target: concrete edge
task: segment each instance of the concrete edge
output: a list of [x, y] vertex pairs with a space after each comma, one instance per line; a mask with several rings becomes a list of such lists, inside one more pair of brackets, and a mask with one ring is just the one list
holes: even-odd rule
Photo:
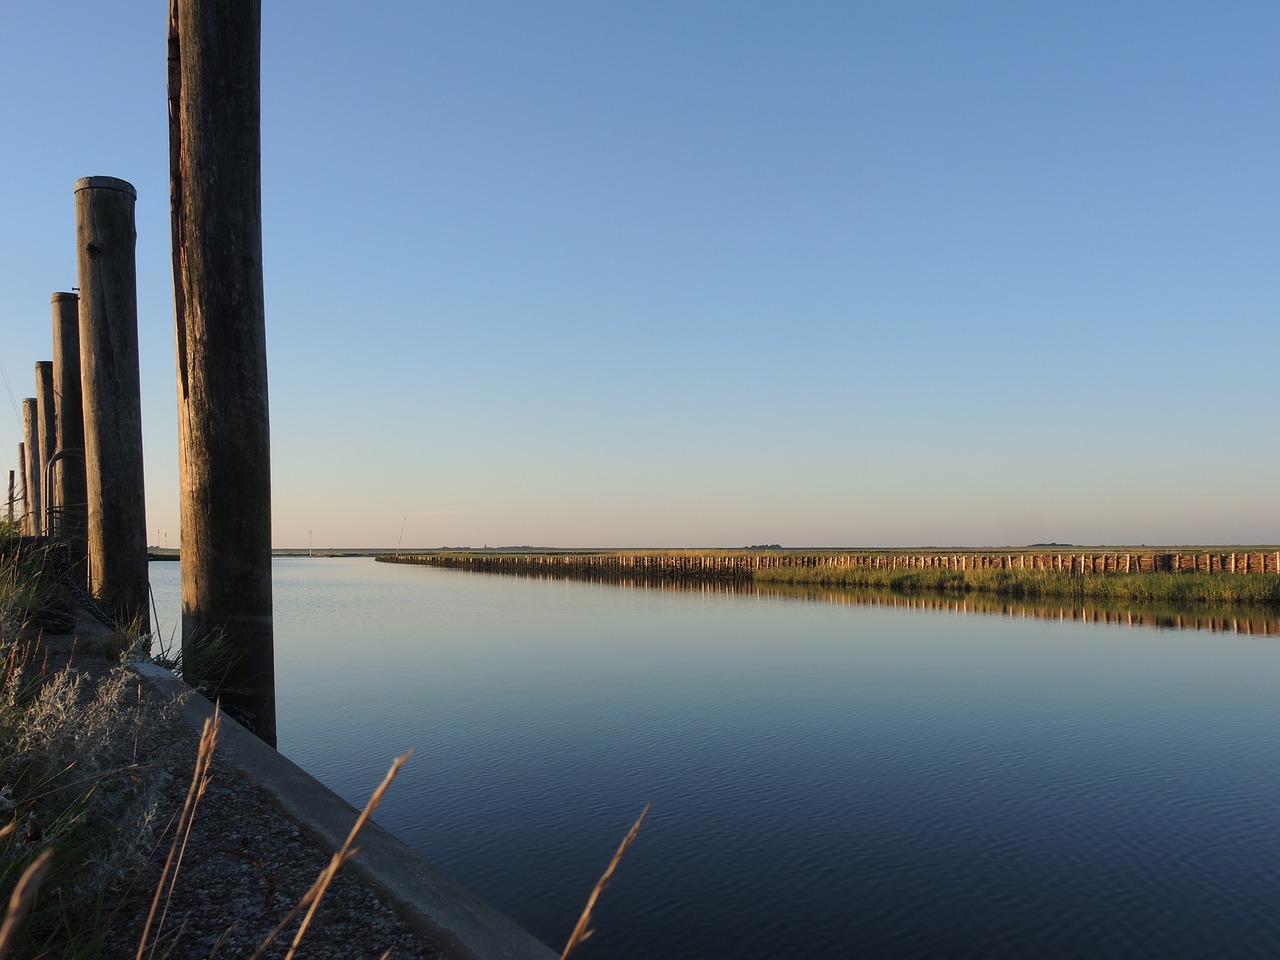
[[[402, 918], [458, 960], [553, 960], [557, 954], [525, 930], [437, 869], [384, 828], [370, 821], [362, 830], [356, 844], [362, 848], [350, 864], [388, 896], [401, 912]], [[286, 757], [271, 748], [224, 714], [217, 752], [265, 790], [296, 821], [334, 851], [341, 847], [359, 811]], [[168, 670], [150, 661], [139, 661], [132, 666], [166, 698], [183, 697], [183, 716], [198, 734], [216, 707]]]

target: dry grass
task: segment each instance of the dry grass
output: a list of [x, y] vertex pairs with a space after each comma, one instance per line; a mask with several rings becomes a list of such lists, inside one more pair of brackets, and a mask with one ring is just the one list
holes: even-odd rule
[[1280, 608], [1280, 576], [1273, 574], [1174, 573], [1164, 572], [1089, 574], [1028, 570], [883, 569], [853, 566], [781, 567], [756, 571], [755, 581], [767, 585], [787, 584], [838, 587], [861, 587], [885, 589], [903, 593], [930, 591], [948, 593], [977, 592], [1016, 598], [1054, 598], [1143, 602], [1162, 601], [1189, 604], [1248, 604]]
[[[138, 733], [165, 721], [165, 709], [142, 697], [136, 676], [119, 664], [93, 684], [75, 666], [75, 651], [54, 657], [34, 623], [56, 595], [50, 570], [40, 564], [38, 552], [22, 558], [5, 551], [0, 564], [0, 819], [11, 827], [0, 841], [0, 891], [18, 890], [36, 862], [43, 862], [45, 883], [26, 910], [23, 925], [11, 924], [5, 949], [13, 956], [36, 955], [57, 948], [60, 956], [92, 956], [101, 937], [101, 921], [107, 911], [105, 892], [111, 883], [133, 871], [150, 854], [157, 829], [157, 809], [167, 778], [163, 755], [151, 767], [140, 762]], [[56, 848], [57, 855], [50, 861], [44, 854]]]
[[580, 944], [586, 941], [594, 932], [590, 927], [591, 917], [598, 899], [615, 872], [622, 858], [636, 837], [650, 809], [650, 804], [646, 805], [622, 842], [599, 880], [593, 889], [561, 956], [561, 960], [566, 960]]
[[[169, 938], [164, 930], [168, 909], [181, 874], [183, 858], [202, 799], [210, 783], [210, 771], [220, 731], [220, 712], [205, 723], [197, 750], [196, 763], [182, 809], [173, 824], [171, 842], [136, 949], [136, 959], [171, 956], [181, 931]], [[35, 894], [52, 869], [55, 843], [48, 843], [29, 860], [15, 884], [0, 934], [0, 960], [6, 957], [14, 947], [34, 956], [48, 956], [48, 949], [58, 949], [63, 956], [94, 956], [98, 947], [91, 931], [76, 929], [87, 920], [68, 911], [65, 899], [59, 896], [51, 908], [62, 913], [61, 923], [53, 924], [54, 932], [22, 930], [37, 899]], [[396, 759], [354, 823], [344, 843], [321, 872], [312, 887], [287, 916], [268, 934], [253, 957], [260, 957], [269, 945], [305, 911], [305, 915], [294, 936], [285, 960], [295, 957], [328, 889], [342, 866], [359, 852], [355, 842], [401, 768], [410, 757], [411, 751]], [[0, 828], [0, 842], [13, 845], [24, 825], [15, 821]], [[60, 693], [51, 700], [65, 703], [65, 695]]]
[[334, 855], [313, 886], [294, 909], [272, 932], [250, 959], [257, 960], [265, 949], [305, 906], [308, 911], [294, 938], [286, 958], [291, 960], [306, 933], [324, 895], [339, 870], [359, 850], [354, 845], [355, 839], [374, 811], [402, 766], [407, 762], [413, 752], [409, 751], [397, 758], [392, 764], [380, 785], [376, 788], [355, 822], [342, 847]]
[[182, 811], [179, 815], [170, 846], [137, 948], [136, 960], [141, 960], [146, 950], [157, 909], [163, 896], [165, 908], [161, 914], [156, 940], [149, 955], [154, 955], [173, 894], [198, 806], [208, 787], [210, 780], [209, 772], [220, 729], [220, 712], [215, 709], [213, 716], [205, 721], [197, 750], [197, 759]]
[[[35, 900], [37, 891], [50, 869], [53, 854], [51, 850], [45, 850], [25, 869], [14, 888], [3, 923], [0, 927], [0, 960], [6, 956], [19, 928], [29, 912]], [[0, 840], [16, 830], [15, 825], [11, 824], [0, 830]]]

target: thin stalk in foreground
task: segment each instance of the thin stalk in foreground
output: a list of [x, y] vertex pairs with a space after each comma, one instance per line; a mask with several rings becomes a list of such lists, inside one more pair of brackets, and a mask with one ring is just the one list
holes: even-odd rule
[[589, 926], [593, 910], [602, 892], [614, 873], [623, 856], [638, 834], [639, 830], [649, 811], [651, 804], [647, 804], [623, 840], [600, 879], [593, 889], [561, 956], [561, 960], [566, 960], [579, 944], [586, 941], [594, 932]]
[[[161, 916], [158, 931], [162, 928], [180, 868], [197, 807], [210, 782], [209, 772], [220, 729], [220, 712], [215, 705], [213, 716], [205, 720], [198, 749], [195, 767], [185, 802], [176, 826], [173, 840], [161, 874], [138, 946], [135, 960], [142, 960], [161, 897], [165, 896], [165, 909]], [[152, 946], [152, 954], [160, 939], [157, 932], [156, 944]], [[166, 879], [168, 883], [168, 891], [165, 895]]]
[[0, 960], [7, 954], [10, 946], [23, 920], [34, 902], [37, 890], [51, 867], [52, 850], [45, 850], [28, 866], [19, 879], [11, 896], [8, 909], [3, 923], [0, 927]]
[[341, 867], [358, 852], [359, 848], [354, 847], [354, 842], [358, 834], [375, 810], [400, 769], [414, 753], [410, 750], [394, 760], [383, 780], [375, 790], [351, 829], [342, 847], [333, 856], [330, 862], [321, 872], [313, 886], [288, 915], [270, 933], [249, 960], [257, 960], [285, 927], [307, 906], [308, 910], [295, 936], [284, 960], [292, 960], [314, 916], [325, 893]]

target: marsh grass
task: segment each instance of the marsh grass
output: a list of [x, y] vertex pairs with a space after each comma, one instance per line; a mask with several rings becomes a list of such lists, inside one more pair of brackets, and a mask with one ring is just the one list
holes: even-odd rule
[[1095, 575], [1026, 570], [888, 570], [851, 566], [847, 567], [777, 567], [756, 571], [755, 580], [761, 584], [877, 588], [903, 593], [931, 592], [948, 593], [980, 592], [1020, 599], [1056, 598], [1078, 600], [1145, 602], [1165, 602], [1181, 604], [1246, 604], [1280, 608], [1280, 577], [1273, 574], [1224, 574], [1155, 572]]

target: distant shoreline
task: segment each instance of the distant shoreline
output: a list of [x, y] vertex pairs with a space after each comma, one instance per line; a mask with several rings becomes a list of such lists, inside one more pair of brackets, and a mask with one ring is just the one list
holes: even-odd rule
[[931, 592], [958, 594], [979, 592], [1018, 598], [1054, 597], [1059, 598], [1280, 606], [1280, 551], [1242, 548], [1123, 551], [1029, 550], [1025, 548], [972, 552], [869, 552], [754, 550], [720, 551], [508, 552], [442, 551], [378, 555], [378, 561], [443, 567], [473, 572], [641, 583], [687, 582], [880, 588], [902, 593]]
[[[986, 546], [815, 547], [555, 547], [512, 546], [492, 547], [375, 547], [273, 548], [272, 557], [372, 557], [393, 555], [420, 556], [445, 555], [526, 555], [530, 556], [640, 554], [727, 556], [732, 555], [843, 555], [854, 554], [913, 555], [988, 554], [999, 555], [1040, 554], [1049, 552], [1097, 554], [1187, 554], [1274, 553], [1280, 550], [1280, 544], [1149, 544], [1089, 545], [1057, 543], [1037, 543], [1025, 545]], [[178, 548], [147, 547], [149, 559], [161, 561], [180, 559]]]

